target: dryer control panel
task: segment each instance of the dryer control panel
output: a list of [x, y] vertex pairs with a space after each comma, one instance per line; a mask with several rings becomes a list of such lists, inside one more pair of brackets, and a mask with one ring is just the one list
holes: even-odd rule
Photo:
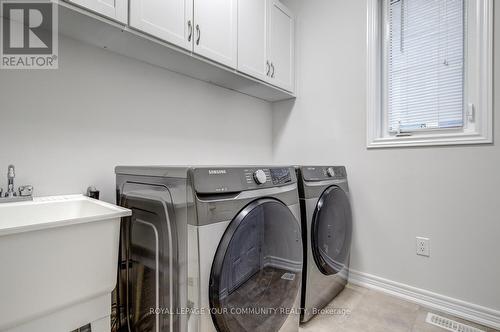
[[301, 168], [302, 176], [305, 181], [313, 181], [334, 180], [345, 180], [347, 176], [345, 166], [303, 166]]
[[195, 189], [197, 193], [224, 193], [239, 192], [247, 190], [251, 190], [264, 188], [277, 187], [290, 184], [296, 182], [296, 176], [293, 167], [235, 167], [233, 168], [197, 168], [193, 169], [193, 180]]

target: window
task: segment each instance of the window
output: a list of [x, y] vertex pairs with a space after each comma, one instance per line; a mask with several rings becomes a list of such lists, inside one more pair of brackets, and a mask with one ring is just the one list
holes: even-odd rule
[[377, 147], [492, 143], [492, 0], [369, 0], [368, 43], [368, 148]]
[[389, 4], [389, 32], [387, 67], [387, 82], [386, 91], [389, 132], [394, 133], [411, 132], [420, 130], [454, 128], [461, 128], [464, 124], [464, 44], [465, 38], [463, 0], [391, 0]]

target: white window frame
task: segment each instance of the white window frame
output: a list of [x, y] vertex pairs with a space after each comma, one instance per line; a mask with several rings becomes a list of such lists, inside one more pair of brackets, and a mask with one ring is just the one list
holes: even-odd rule
[[413, 132], [408, 136], [400, 136], [389, 133], [388, 128], [388, 110], [384, 103], [383, 94], [388, 83], [383, 71], [386, 63], [385, 55], [388, 36], [382, 35], [388, 30], [383, 28], [387, 23], [386, 7], [385, 2], [391, 0], [368, 0], [367, 23], [367, 148], [378, 148], [414, 146], [452, 145], [475, 144], [493, 144], [493, 0], [466, 0], [467, 23], [465, 83], [464, 118], [464, 127], [459, 129], [440, 129], [418, 132]]

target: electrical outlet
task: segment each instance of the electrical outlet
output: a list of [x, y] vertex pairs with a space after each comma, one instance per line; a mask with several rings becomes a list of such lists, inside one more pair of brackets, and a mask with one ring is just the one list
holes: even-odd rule
[[430, 257], [430, 240], [429, 238], [417, 237], [416, 240], [416, 254], [422, 256]]

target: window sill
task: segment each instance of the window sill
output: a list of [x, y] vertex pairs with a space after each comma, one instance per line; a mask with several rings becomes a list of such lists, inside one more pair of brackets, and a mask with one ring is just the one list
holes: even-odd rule
[[446, 146], [467, 145], [490, 144], [494, 143], [492, 137], [485, 137], [476, 133], [466, 134], [460, 133], [462, 134], [438, 135], [420, 135], [400, 137], [392, 137], [376, 138], [368, 141], [367, 145], [367, 149], [384, 148], [420, 147], [423, 146]]

